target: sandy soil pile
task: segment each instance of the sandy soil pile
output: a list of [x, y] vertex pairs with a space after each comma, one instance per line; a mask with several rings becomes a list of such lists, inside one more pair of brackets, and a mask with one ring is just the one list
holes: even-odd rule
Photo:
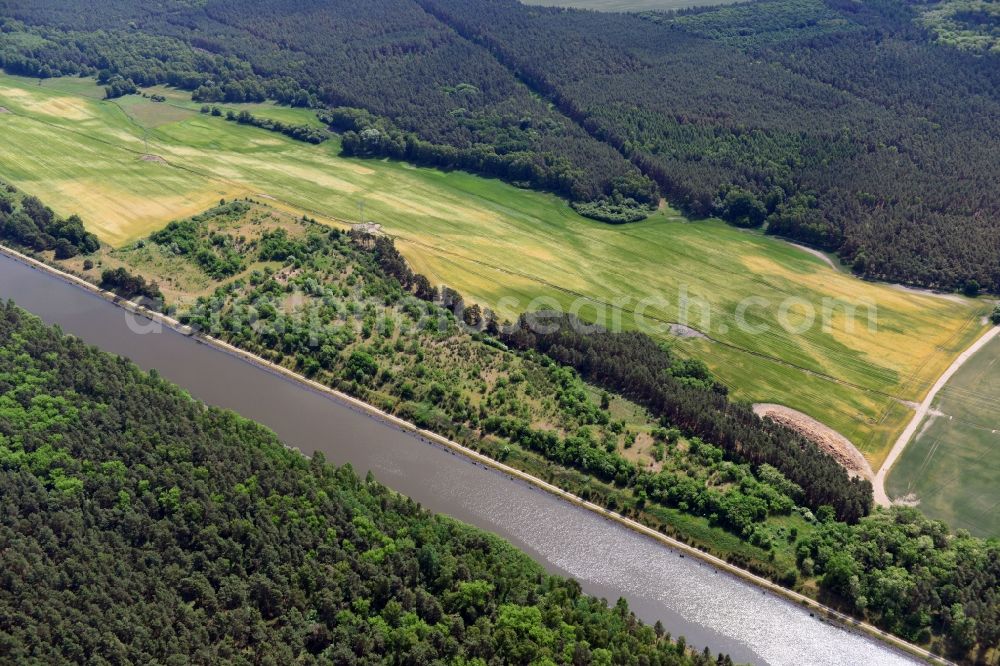
[[798, 432], [819, 446], [822, 450], [830, 455], [852, 475], [872, 480], [874, 474], [868, 462], [857, 448], [845, 437], [838, 432], [816, 420], [800, 412], [782, 405], [770, 404], [756, 404], [753, 411], [762, 417], [767, 417], [778, 423]]

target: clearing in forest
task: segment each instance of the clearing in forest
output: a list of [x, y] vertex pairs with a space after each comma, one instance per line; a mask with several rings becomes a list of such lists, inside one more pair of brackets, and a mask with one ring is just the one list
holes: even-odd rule
[[[204, 114], [181, 92], [155, 88], [167, 101], [157, 102], [138, 96], [102, 102], [100, 87], [81, 79], [34, 80], [0, 75], [0, 104], [11, 112], [0, 116], [0, 176], [51, 204], [61, 214], [80, 213], [87, 227], [113, 246], [127, 245], [174, 220], [200, 212], [223, 198], [269, 196], [271, 205], [341, 225], [357, 219], [362, 201], [367, 219], [381, 224], [416, 270], [509, 318], [527, 310], [561, 306], [587, 319], [644, 328], [687, 354], [704, 360], [738, 399], [782, 404], [812, 416], [850, 439], [876, 468], [912, 413], [904, 401], [919, 401], [955, 356], [983, 331], [984, 302], [907, 291], [862, 281], [783, 241], [709, 221], [689, 222], [667, 206], [639, 224], [614, 226], [582, 218], [559, 198], [459, 172], [443, 172], [390, 161], [342, 158], [337, 137], [317, 146]], [[316, 122], [311, 111], [263, 105], [221, 105], [301, 123]], [[683, 320], [706, 337], [670, 335], [671, 324]], [[875, 327], [868, 328], [870, 306], [875, 305]], [[849, 308], [857, 307], [852, 331]], [[142, 160], [149, 153], [163, 160]]]

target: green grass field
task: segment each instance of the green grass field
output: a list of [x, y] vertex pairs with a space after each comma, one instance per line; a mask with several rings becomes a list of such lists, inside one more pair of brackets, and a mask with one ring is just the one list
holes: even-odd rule
[[933, 406], [935, 414], [927, 418], [892, 470], [887, 480], [887, 490], [893, 498], [914, 493], [922, 511], [957, 528], [964, 528], [982, 537], [1000, 536], [1000, 486], [995, 475], [1000, 466], [1000, 338], [995, 338], [968, 360], [937, 395]]
[[[80, 79], [33, 80], [0, 77], [0, 104], [12, 113], [0, 114], [0, 176], [43, 198], [62, 214], [77, 212], [104, 241], [120, 246], [147, 235], [170, 220], [198, 212], [224, 197], [255, 196], [283, 209], [304, 211], [333, 223], [357, 219], [362, 201], [367, 219], [379, 222], [398, 239], [400, 249], [417, 270], [506, 316], [557, 304], [608, 324], [617, 316], [606, 304], [618, 302], [621, 326], [631, 329], [644, 322], [681, 351], [705, 360], [739, 399], [787, 404], [823, 421], [857, 443], [876, 467], [911, 413], [899, 400], [919, 400], [957, 353], [980, 334], [986, 303], [917, 293], [858, 280], [801, 249], [763, 235], [744, 232], [715, 221], [689, 223], [666, 206], [643, 223], [616, 227], [584, 219], [555, 197], [458, 172], [447, 173], [384, 160], [344, 159], [334, 138], [318, 147], [197, 113], [197, 106], [171, 90], [167, 103], [154, 103], [138, 96], [107, 102], [93, 83]], [[688, 322], [712, 339], [678, 339], [661, 329], [682, 318], [681, 291], [690, 299]], [[877, 305], [877, 331], [869, 331], [864, 306], [853, 332], [846, 327], [844, 303]], [[786, 321], [795, 326], [811, 308], [818, 320], [800, 333], [786, 331], [777, 319], [787, 305]], [[304, 120], [308, 111], [253, 104], [254, 113], [279, 113]], [[769, 329], [754, 333], [738, 327], [737, 315], [749, 296], [746, 323]], [[829, 331], [821, 326], [825, 298], [834, 305]]]

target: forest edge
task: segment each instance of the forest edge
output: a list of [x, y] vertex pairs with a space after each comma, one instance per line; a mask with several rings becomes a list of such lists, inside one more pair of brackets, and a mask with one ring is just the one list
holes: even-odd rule
[[718, 569], [759, 587], [765, 592], [770, 591], [813, 611], [818, 611], [845, 630], [856, 629], [895, 648], [930, 663], [949, 664], [953, 662], [869, 624], [851, 617], [804, 595], [781, 586], [721, 559], [661, 533], [618, 513], [592, 503], [547, 482], [383, 411], [374, 406], [312, 380], [216, 338], [196, 331], [169, 316], [153, 311], [71, 274], [0, 244], [0, 254], [83, 289], [133, 313], [163, 325], [181, 334], [195, 339], [265, 370], [300, 384], [391, 426], [412, 434], [426, 443], [443, 447], [508, 476], [530, 484], [555, 496], [654, 540], [684, 556], [690, 555]]

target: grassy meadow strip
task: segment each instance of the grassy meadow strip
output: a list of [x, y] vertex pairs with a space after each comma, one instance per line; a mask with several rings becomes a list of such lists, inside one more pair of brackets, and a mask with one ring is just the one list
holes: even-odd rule
[[[337, 225], [364, 216], [383, 225], [414, 269], [509, 318], [531, 308], [556, 306], [607, 324], [646, 330], [673, 345], [678, 352], [704, 360], [740, 400], [781, 403], [811, 415], [849, 437], [876, 467], [909, 416], [905, 401], [918, 401], [951, 360], [982, 331], [983, 302], [931, 295], [860, 281], [793, 245], [711, 221], [688, 222], [668, 206], [636, 225], [612, 226], [582, 218], [560, 199], [459, 172], [442, 172], [389, 161], [342, 158], [336, 136], [317, 147], [198, 113], [198, 107], [175, 91], [156, 89], [166, 103], [135, 96], [101, 102], [98, 87], [85, 79], [34, 80], [4, 75], [0, 80], [0, 104], [11, 111], [0, 118], [6, 140], [0, 148], [1, 175], [28, 192], [41, 196], [61, 214], [79, 213], [90, 231], [114, 246], [127, 246], [177, 218], [197, 213], [223, 198], [255, 196], [286, 210], [305, 212]], [[301, 124], [308, 111], [256, 104], [223, 106], [249, 109], [256, 115]], [[683, 320], [706, 337], [677, 338], [670, 333], [670, 323]], [[876, 327], [869, 329], [871, 304], [876, 310]]]

